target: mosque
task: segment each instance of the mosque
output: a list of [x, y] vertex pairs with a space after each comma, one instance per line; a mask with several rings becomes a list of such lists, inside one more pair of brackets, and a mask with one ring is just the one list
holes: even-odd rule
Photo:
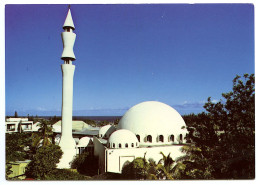
[[57, 168], [70, 168], [69, 163], [72, 161], [76, 154], [80, 154], [82, 151], [86, 150], [98, 158], [99, 173], [109, 172], [116, 173], [121, 173], [124, 165], [127, 161], [131, 162], [136, 158], [146, 156], [147, 159], [151, 158], [158, 162], [162, 158], [161, 151], [166, 155], [170, 154], [173, 159], [175, 159], [183, 155], [180, 149], [186, 144], [186, 136], [188, 132], [184, 120], [178, 112], [170, 106], [160, 102], [154, 101], [148, 101], [140, 103], [134, 106], [127, 111], [116, 126], [112, 125], [108, 125], [101, 127], [97, 133], [93, 135], [83, 136], [76, 141], [73, 137], [72, 128], [72, 110], [73, 88], [73, 78], [75, 67], [72, 63], [76, 58], [73, 52], [73, 46], [77, 35], [73, 32], [75, 28], [72, 18], [70, 9], [69, 9], [63, 28], [62, 38], [64, 48], [61, 59], [65, 61], [62, 65], [63, 78], [62, 103], [61, 137], [59, 143], [59, 144], [63, 152], [63, 155]]

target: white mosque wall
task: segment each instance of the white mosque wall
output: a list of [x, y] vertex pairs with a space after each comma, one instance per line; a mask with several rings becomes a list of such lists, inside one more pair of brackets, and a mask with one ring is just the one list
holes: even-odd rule
[[99, 158], [98, 162], [99, 160], [99, 172], [101, 173], [105, 172], [106, 156], [105, 157], [106, 148], [100, 141], [97, 137], [96, 137], [93, 138], [94, 148], [94, 156], [98, 157]]
[[100, 152], [102, 153], [97, 153], [99, 157], [99, 165], [100, 173], [108, 172], [117, 173], [121, 173], [124, 165], [127, 161], [132, 162], [135, 158], [140, 157], [144, 157], [144, 156], [146, 152], [146, 157], [147, 161], [150, 157], [151, 158], [157, 162], [161, 159], [162, 159], [162, 154], [161, 156], [160, 152], [167, 156], [170, 152], [170, 155], [174, 160], [184, 155], [185, 154], [181, 152], [181, 147], [184, 145], [174, 145], [162, 146], [144, 147], [138, 148], [116, 149], [109, 149], [105, 147], [100, 143], [99, 141], [94, 144], [98, 143], [103, 146], [103, 148], [103, 150], [101, 146], [98, 151], [95, 145], [95, 148], [96, 152]]

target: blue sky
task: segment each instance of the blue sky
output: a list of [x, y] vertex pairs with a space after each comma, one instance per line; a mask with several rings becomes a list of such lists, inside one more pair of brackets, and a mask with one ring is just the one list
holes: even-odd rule
[[[232, 87], [232, 80], [236, 74], [254, 73], [254, 5], [246, 4], [160, 4], [154, 5], [71, 5], [71, 9], [77, 36], [74, 48], [74, 52], [77, 59], [74, 63], [76, 67], [74, 78], [73, 115], [123, 115], [125, 111], [135, 104], [145, 101], [155, 100], [163, 102], [173, 107], [182, 114], [197, 113], [203, 111], [202, 106], [210, 95], [215, 102], [221, 98], [221, 93], [230, 91]], [[68, 10], [67, 5], [5, 5], [5, 37], [6, 41], [5, 54], [5, 75], [6, 115], [13, 115], [15, 110], [21, 115], [61, 115], [62, 85], [61, 58], [62, 49], [61, 31]]]

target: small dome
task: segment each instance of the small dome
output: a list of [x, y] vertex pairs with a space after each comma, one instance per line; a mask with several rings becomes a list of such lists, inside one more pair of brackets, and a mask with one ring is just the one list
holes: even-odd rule
[[112, 133], [112, 134], [109, 138], [107, 143], [107, 147], [112, 148], [134, 148], [140, 145], [139, 144], [139, 143], [135, 134], [128, 130], [122, 129], [121, 129]]
[[187, 134], [186, 125], [183, 119], [179, 113], [174, 109], [168, 105], [160, 102], [154, 101], [146, 101], [148, 102], [143, 102], [136, 105], [129, 109], [124, 115], [121, 119], [118, 125], [118, 129], [125, 129], [129, 130], [135, 134], [140, 142], [140, 145], [144, 145], [148, 146], [153, 145], [172, 144], [174, 143], [178, 144], [183, 142], [183, 140]]
[[77, 146], [80, 147], [86, 147], [87, 146], [92, 142], [90, 137], [82, 137], [79, 141]]
[[101, 127], [99, 131], [98, 137], [101, 138], [107, 138], [105, 139], [109, 138], [109, 136], [117, 129], [112, 125], [106, 125], [102, 127]]

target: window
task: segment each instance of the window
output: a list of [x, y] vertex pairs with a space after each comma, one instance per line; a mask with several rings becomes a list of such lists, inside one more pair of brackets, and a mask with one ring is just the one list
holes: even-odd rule
[[160, 142], [164, 142], [164, 136], [163, 135], [159, 135], [159, 140]]
[[113, 148], [115, 148], [115, 143], [113, 143]]
[[131, 146], [134, 147], [134, 143], [133, 142]]
[[140, 135], [136, 135], [137, 138], [140, 143]]
[[119, 144], [119, 148], [121, 148], [121, 144]]
[[170, 135], [170, 136], [169, 140], [173, 142], [174, 142], [174, 135]]
[[183, 137], [181, 133], [179, 137], [180, 142], [184, 141], [183, 140]]
[[100, 137], [102, 137], [102, 134], [100, 134]]
[[147, 137], [147, 142], [152, 142], [152, 137], [153, 136], [149, 135]]
[[126, 142], [125, 147], [128, 148], [128, 144]]
[[66, 31], [69, 32], [70, 32], [70, 28], [66, 28]]

